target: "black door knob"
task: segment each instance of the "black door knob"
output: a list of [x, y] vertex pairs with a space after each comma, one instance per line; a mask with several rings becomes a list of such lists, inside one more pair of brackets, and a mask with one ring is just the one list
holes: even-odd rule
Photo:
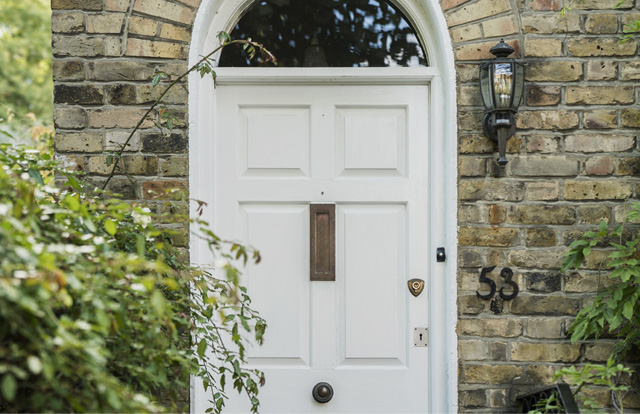
[[319, 403], [327, 403], [332, 399], [333, 395], [333, 390], [332, 386], [328, 383], [324, 382], [320, 382], [314, 386], [312, 393], [314, 399]]

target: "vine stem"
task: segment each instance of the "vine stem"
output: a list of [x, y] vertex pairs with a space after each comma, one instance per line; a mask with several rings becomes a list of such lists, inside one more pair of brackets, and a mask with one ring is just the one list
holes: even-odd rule
[[267, 61], [275, 61], [274, 56], [260, 44], [251, 40], [238, 39], [236, 40], [228, 40], [224, 42], [202, 58], [185, 72], [180, 75], [169, 84], [162, 93], [152, 104], [140, 119], [123, 144], [116, 153], [114, 162], [110, 173], [103, 185], [101, 189], [104, 191], [114, 176], [120, 160], [124, 151], [135, 134], [140, 128], [142, 124], [156, 107], [161, 103], [168, 91], [192, 72], [198, 69], [206, 62], [217, 52], [223, 48], [235, 44], [243, 44], [248, 45], [257, 49], [262, 53], [267, 54]]

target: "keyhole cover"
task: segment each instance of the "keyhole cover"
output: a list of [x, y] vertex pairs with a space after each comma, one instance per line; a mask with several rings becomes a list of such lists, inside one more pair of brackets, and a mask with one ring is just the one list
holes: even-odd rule
[[332, 399], [333, 395], [333, 388], [329, 383], [325, 382], [320, 382], [314, 386], [312, 393], [314, 399], [319, 403], [327, 403]]
[[411, 294], [416, 297], [420, 295], [424, 288], [424, 281], [420, 279], [412, 279], [408, 281], [408, 286]]

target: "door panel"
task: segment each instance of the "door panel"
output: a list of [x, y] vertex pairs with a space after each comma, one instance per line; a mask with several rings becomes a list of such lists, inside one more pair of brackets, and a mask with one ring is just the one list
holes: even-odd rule
[[[211, 185], [214, 196], [214, 228], [222, 238], [244, 240], [261, 250], [263, 262], [248, 267], [244, 277], [254, 304], [269, 325], [263, 346], [249, 348], [249, 365], [265, 370], [267, 383], [260, 393], [261, 413], [425, 413], [428, 406], [428, 348], [413, 347], [413, 327], [428, 327], [428, 289], [415, 299], [408, 291], [406, 281], [415, 277], [427, 280], [428, 213], [428, 85], [340, 85], [331, 83], [314, 85], [220, 85], [216, 91], [214, 175]], [[335, 281], [309, 281], [309, 219], [311, 203], [332, 203], [336, 204]], [[311, 393], [314, 384], [326, 380], [334, 387], [335, 397], [325, 405], [314, 402]], [[249, 412], [242, 396], [228, 402], [226, 413]], [[199, 413], [207, 407], [194, 407]]]

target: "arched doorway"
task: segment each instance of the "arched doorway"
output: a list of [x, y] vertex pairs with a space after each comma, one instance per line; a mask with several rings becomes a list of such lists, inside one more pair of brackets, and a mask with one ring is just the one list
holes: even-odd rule
[[[454, 97], [444, 93], [453, 83], [450, 74], [436, 65], [411, 68], [219, 68], [217, 88], [205, 79], [190, 78], [191, 194], [213, 205], [212, 224], [221, 237], [245, 240], [263, 250], [264, 263], [247, 271], [247, 282], [256, 307], [262, 311], [270, 326], [264, 347], [253, 349], [248, 362], [267, 373], [267, 384], [261, 394], [261, 412], [450, 412], [455, 405], [455, 130], [452, 123]], [[200, 13], [210, 17], [207, 25], [196, 20], [191, 56], [196, 57], [214, 46], [215, 32], [232, 28], [253, 2], [231, 1], [206, 3]], [[424, 40], [433, 29], [422, 17], [426, 14], [423, 2], [397, 2], [398, 9], [414, 23], [417, 36]], [[330, 248], [336, 255], [315, 257], [310, 248], [315, 228], [335, 231]], [[333, 281], [315, 281], [310, 274], [311, 262], [335, 262]], [[333, 386], [336, 395], [329, 403], [319, 404], [310, 396], [314, 385], [325, 380]], [[425, 290], [419, 297], [410, 295], [406, 282], [414, 277], [425, 281]], [[427, 57], [434, 63], [444, 54], [434, 42], [424, 41]], [[192, 400], [193, 411], [201, 412], [206, 406], [196, 384]], [[446, 246], [450, 257], [449, 263], [436, 263], [435, 252], [438, 246]], [[231, 401], [228, 412], [247, 412], [246, 406]], [[197, 262], [198, 245], [191, 248]], [[421, 346], [429, 335], [428, 346]]]

